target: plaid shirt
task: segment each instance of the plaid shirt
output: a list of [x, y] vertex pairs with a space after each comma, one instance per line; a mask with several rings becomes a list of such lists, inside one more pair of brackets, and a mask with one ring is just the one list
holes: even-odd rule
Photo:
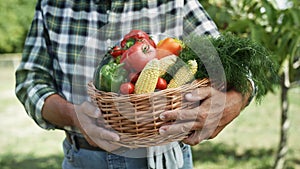
[[95, 0], [39, 0], [37, 4], [35, 13], [32, 24], [25, 43], [23, 54], [22, 61], [16, 72], [16, 95], [23, 104], [26, 110], [39, 126], [45, 129], [55, 129], [56, 127], [43, 119], [41, 113], [45, 98], [52, 94], [57, 93], [74, 104], [78, 104], [89, 99], [86, 90], [87, 83], [92, 80], [94, 70], [104, 53], [111, 47], [120, 41], [120, 39], [132, 29], [140, 29], [152, 35], [169, 35], [179, 37], [192, 33], [205, 34], [216, 36], [219, 34], [215, 24], [209, 17], [197, 0], [112, 0], [111, 2]]

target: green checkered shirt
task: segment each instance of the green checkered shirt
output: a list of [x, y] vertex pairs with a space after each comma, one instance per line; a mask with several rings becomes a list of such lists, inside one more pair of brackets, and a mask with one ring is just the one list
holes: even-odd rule
[[[193, 33], [204, 34], [215, 36], [219, 34], [214, 22], [209, 17], [197, 0], [114, 0], [110, 3], [105, 1], [93, 0], [39, 0], [36, 6], [36, 9], [31, 28], [26, 39], [21, 63], [16, 72], [16, 94], [30, 116], [39, 126], [45, 129], [55, 129], [56, 127], [43, 119], [41, 113], [45, 98], [52, 94], [57, 93], [72, 103], [77, 104], [90, 99], [86, 92], [87, 83], [92, 80], [94, 69], [107, 49], [118, 43], [123, 36], [133, 29], [139, 29], [157, 37], [168, 35], [180, 37]], [[67, 130], [76, 130], [70, 128], [66, 127]]]

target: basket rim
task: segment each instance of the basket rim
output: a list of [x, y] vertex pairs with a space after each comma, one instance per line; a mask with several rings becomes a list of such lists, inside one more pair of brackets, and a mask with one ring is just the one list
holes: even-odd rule
[[208, 78], [205, 78], [201, 79], [196, 79], [190, 83], [186, 84], [183, 85], [176, 88], [169, 88], [162, 90], [155, 91], [150, 93], [136, 94], [135, 93], [129, 94], [124, 94], [112, 92], [108, 92], [97, 89], [94, 84], [94, 81], [90, 81], [88, 84], [88, 88], [89, 87], [96, 91], [100, 93], [105, 93], [106, 95], [110, 95], [116, 97], [117, 97], [120, 99], [125, 98], [123, 99], [128, 99], [128, 97], [132, 98], [137, 97], [157, 96], [159, 95], [171, 93], [175, 91], [183, 92], [192, 89], [196, 88], [201, 85], [210, 83], [210, 81]]

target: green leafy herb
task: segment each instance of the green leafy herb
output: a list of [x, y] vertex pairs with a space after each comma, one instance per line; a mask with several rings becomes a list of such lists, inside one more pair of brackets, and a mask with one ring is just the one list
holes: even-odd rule
[[[216, 38], [206, 36], [192, 35], [182, 41], [187, 45], [181, 52], [179, 57], [185, 62], [192, 59], [196, 59], [198, 66], [198, 70], [195, 77], [200, 79], [205, 78], [209, 78], [214, 82], [219, 83], [226, 82], [228, 88], [234, 88], [244, 94], [249, 91], [249, 82], [248, 78], [250, 74], [256, 86], [256, 100], [260, 101], [263, 96], [269, 91], [273, 91], [275, 85], [279, 79], [277, 74], [278, 66], [276, 64], [274, 56], [265, 48], [261, 45], [247, 38], [242, 38], [230, 33], [225, 33]], [[226, 76], [222, 76], [223, 73]]]

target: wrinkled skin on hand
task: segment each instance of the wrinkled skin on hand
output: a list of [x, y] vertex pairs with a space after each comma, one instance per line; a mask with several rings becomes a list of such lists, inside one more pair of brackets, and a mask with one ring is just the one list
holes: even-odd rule
[[104, 122], [98, 119], [101, 119], [101, 113], [98, 108], [97, 108], [90, 103], [89, 102], [85, 102], [80, 105], [75, 105], [75, 109], [77, 116], [77, 122], [76, 120], [77, 125], [76, 125], [82, 133], [89, 144], [96, 147], [100, 147], [105, 150], [109, 152], [111, 152], [119, 148], [121, 146], [117, 146], [113, 144], [109, 143], [109, 141], [119, 141], [119, 136], [114, 132], [104, 128], [98, 123], [102, 123]]
[[190, 134], [183, 142], [190, 145], [196, 145], [202, 141], [206, 139], [210, 139], [214, 138], [233, 120], [238, 116], [247, 103], [246, 103], [245, 99], [242, 94], [234, 90], [223, 92], [217, 90], [211, 87], [202, 87], [204, 88], [199, 88], [188, 94], [184, 97], [188, 101], [199, 101], [200, 105], [194, 109], [186, 110], [176, 110], [164, 112], [160, 115], [160, 118], [165, 121], [176, 120], [174, 124], [162, 126], [160, 129], [160, 134], [166, 135], [185, 132]]

